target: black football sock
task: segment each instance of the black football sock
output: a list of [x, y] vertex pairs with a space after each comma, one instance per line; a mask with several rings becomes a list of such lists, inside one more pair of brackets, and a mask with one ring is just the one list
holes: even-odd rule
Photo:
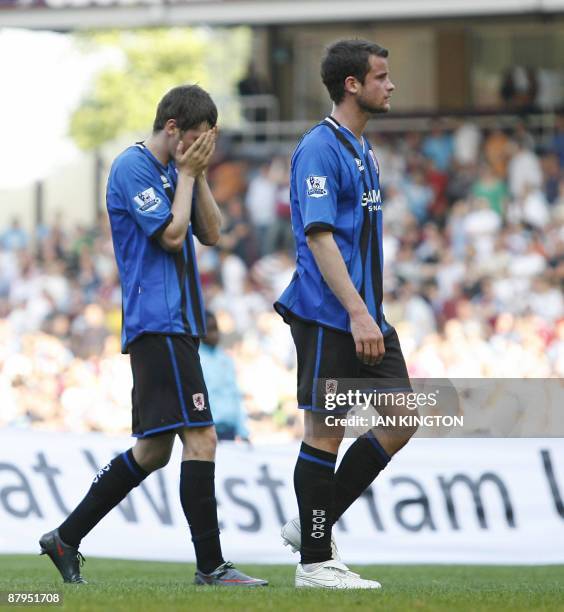
[[334, 472], [337, 455], [313, 447], [302, 443], [294, 473], [294, 484], [299, 510], [301, 529], [301, 563], [306, 564], [322, 562], [331, 559], [331, 538], [332, 518], [334, 511]]
[[386, 466], [391, 458], [370, 430], [354, 442], [344, 455], [335, 475], [335, 504], [334, 523], [338, 520], [356, 499], [367, 489], [377, 476]]
[[198, 569], [204, 573], [209, 574], [224, 562], [221, 550], [215, 493], [215, 463], [210, 461], [186, 460], [181, 463], [180, 492], [181, 504], [190, 529], [195, 550]]
[[66, 544], [78, 547], [83, 537], [90, 532], [95, 525], [118, 504], [122, 501], [131, 490], [139, 485], [149, 474], [138, 465], [133, 456], [132, 448], [116, 457], [108, 464], [98, 471], [87, 494], [75, 509], [59, 527], [59, 535]]

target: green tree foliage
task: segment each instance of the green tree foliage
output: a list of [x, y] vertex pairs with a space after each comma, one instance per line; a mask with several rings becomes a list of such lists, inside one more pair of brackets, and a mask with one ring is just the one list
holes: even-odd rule
[[82, 48], [87, 52], [113, 49], [118, 60], [98, 73], [89, 92], [71, 117], [70, 134], [79, 147], [87, 150], [96, 148], [124, 134], [151, 130], [156, 105], [164, 93], [174, 86], [185, 83], [197, 83], [211, 93], [219, 107], [221, 125], [232, 123], [239, 117], [235, 94], [237, 82], [244, 73], [249, 58], [251, 35], [247, 28], [213, 29], [201, 27], [108, 32], [78, 35]]

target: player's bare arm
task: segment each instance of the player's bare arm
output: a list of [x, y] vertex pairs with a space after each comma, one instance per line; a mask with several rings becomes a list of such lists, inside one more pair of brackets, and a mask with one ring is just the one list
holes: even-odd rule
[[[222, 218], [220, 210], [208, 184], [206, 176], [206, 172], [204, 169], [196, 178], [197, 191], [195, 212], [193, 220], [193, 230], [194, 234], [202, 244], [212, 246], [218, 242], [222, 223]], [[210, 130], [213, 136], [213, 142], [209, 160], [214, 154], [217, 135], [217, 128], [215, 127]]]
[[351, 332], [355, 341], [357, 357], [365, 364], [374, 365], [381, 361], [385, 352], [383, 336], [379, 327], [368, 311], [366, 305], [350, 279], [344, 260], [331, 232], [316, 232], [307, 236], [307, 242], [322, 275], [326, 283], [349, 314], [351, 322]]
[[194, 233], [201, 243], [205, 245], [215, 245], [219, 240], [222, 221], [222, 216], [219, 208], [212, 193], [206, 178], [205, 173], [201, 173], [196, 180], [197, 186], [197, 192], [196, 207], [193, 222], [193, 229]]
[[166, 251], [176, 252], [180, 251], [184, 242], [190, 219], [192, 206], [192, 196], [196, 177], [202, 173], [209, 163], [213, 150], [214, 137], [210, 130], [204, 133], [185, 151], [183, 141], [178, 142], [175, 154], [175, 160], [178, 171], [178, 181], [171, 210], [173, 216], [172, 220], [160, 237], [159, 242]]

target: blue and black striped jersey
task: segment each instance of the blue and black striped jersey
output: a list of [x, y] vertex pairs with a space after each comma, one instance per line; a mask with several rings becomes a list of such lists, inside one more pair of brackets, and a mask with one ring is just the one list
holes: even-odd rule
[[332, 117], [328, 117], [305, 134], [293, 154], [291, 165], [291, 212], [297, 250], [296, 271], [289, 285], [275, 304], [276, 310], [283, 316], [290, 314], [303, 320], [350, 333], [350, 320], [348, 314], [323, 279], [306, 240], [307, 233], [323, 230], [332, 231], [352, 281], [384, 334], [392, 329], [384, 318], [382, 305], [383, 295], [382, 203], [377, 160], [367, 140], [363, 138], [362, 143], [346, 128], [339, 125]]
[[[206, 334], [203, 301], [193, 242], [192, 227], [190, 223], [182, 250], [177, 253], [168, 252], [161, 247], [157, 238], [172, 220], [171, 208], [177, 181], [177, 171], [173, 161], [165, 168], [143, 144], [139, 143], [127, 149], [117, 157], [112, 166], [108, 180], [106, 197], [115, 254], [122, 287], [122, 351], [127, 353], [127, 346], [143, 333], [184, 334], [200, 337]], [[196, 204], [196, 194], [194, 190], [192, 206], [192, 215]]]

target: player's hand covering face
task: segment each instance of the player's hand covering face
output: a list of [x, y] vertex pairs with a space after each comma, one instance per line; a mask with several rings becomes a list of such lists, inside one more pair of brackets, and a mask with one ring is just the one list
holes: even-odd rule
[[200, 134], [191, 144], [187, 145], [190, 139], [188, 132], [180, 140], [176, 148], [175, 156], [175, 160], [178, 171], [193, 177], [200, 175], [208, 166], [214, 153], [217, 136], [217, 128], [213, 127]]

